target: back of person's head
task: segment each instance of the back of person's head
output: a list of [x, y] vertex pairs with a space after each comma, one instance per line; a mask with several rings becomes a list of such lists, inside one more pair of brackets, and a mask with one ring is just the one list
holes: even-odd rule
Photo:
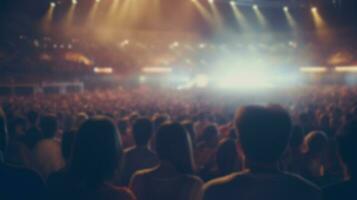
[[323, 155], [323, 154], [327, 152], [328, 144], [328, 139], [325, 133], [321, 131], [312, 131], [305, 136], [303, 146], [303, 152], [313, 157], [319, 157]]
[[132, 129], [133, 136], [136, 144], [138, 146], [146, 146], [151, 138], [153, 133], [153, 126], [151, 122], [148, 118], [138, 118], [134, 123]]
[[338, 139], [339, 152], [342, 159], [342, 160], [348, 169], [350, 173], [351, 178], [352, 177], [356, 176], [357, 172], [357, 158], [356, 160], [357, 154], [357, 120], [356, 118], [352, 120], [346, 123], [346, 124], [342, 129]]
[[4, 153], [5, 150], [7, 145], [8, 136], [7, 132], [7, 128], [6, 124], [7, 126], [6, 118], [5, 114], [1, 108], [0, 109], [0, 151]]
[[292, 127], [291, 136], [289, 144], [290, 148], [296, 150], [300, 150], [301, 145], [302, 145], [304, 140], [303, 131], [301, 127], [296, 125]]
[[182, 173], [186, 173], [188, 174], [193, 173], [194, 169], [194, 164], [192, 152], [192, 145], [188, 134], [182, 125], [178, 123], [168, 122], [162, 125], [159, 129], [156, 135], [156, 151], [160, 159], [160, 160], [168, 162], [175, 166], [178, 171]]
[[218, 168], [221, 174], [222, 175], [226, 175], [233, 172], [238, 171], [240, 167], [239, 154], [238, 156], [237, 146], [236, 142], [232, 139], [227, 139], [221, 142], [220, 141], [219, 147], [217, 151], [216, 159]]
[[118, 129], [120, 134], [123, 135], [127, 134], [128, 124], [126, 120], [122, 119], [118, 121], [117, 124]]
[[53, 138], [56, 134], [58, 126], [57, 120], [56, 116], [52, 115], [46, 115], [42, 117], [41, 116], [40, 123], [40, 128], [44, 137], [47, 138]]
[[208, 125], [203, 131], [201, 139], [203, 141], [210, 145], [214, 146], [218, 144], [219, 141], [218, 136], [218, 131], [216, 126], [214, 125]]
[[71, 156], [72, 149], [75, 139], [76, 131], [72, 129], [72, 130], [64, 132], [62, 136], [61, 150], [63, 158], [67, 161], [70, 159], [70, 154]]
[[236, 118], [236, 126], [242, 147], [248, 162], [255, 163], [273, 163], [278, 161], [284, 152], [290, 139], [291, 121], [289, 114], [284, 109], [275, 107], [247, 106], [238, 110]]
[[97, 186], [100, 184], [113, 178], [119, 166], [122, 154], [121, 142], [116, 127], [111, 120], [105, 117], [96, 117], [87, 120], [82, 124], [76, 136], [69, 164], [69, 170], [70, 174], [89, 186]]

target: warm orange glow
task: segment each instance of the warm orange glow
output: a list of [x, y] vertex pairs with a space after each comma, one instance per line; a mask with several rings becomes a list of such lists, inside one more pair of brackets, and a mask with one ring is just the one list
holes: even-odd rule
[[300, 70], [301, 72], [308, 73], [323, 73], [327, 72], [327, 68], [322, 66], [311, 66], [309, 67], [301, 67]]
[[42, 20], [42, 27], [44, 31], [48, 33], [50, 30], [51, 25], [53, 20], [54, 8], [55, 10], [56, 4], [53, 2], [51, 2], [49, 7], [43, 19]]
[[336, 68], [335, 66], [335, 71], [338, 72], [345, 72], [356, 73], [357, 71], [357, 66], [337, 66]]
[[142, 68], [142, 71], [145, 73], [168, 73], [172, 72], [172, 68], [164, 67], [146, 67]]
[[97, 74], [111, 74], [113, 73], [113, 69], [110, 67], [96, 67], [92, 70]]

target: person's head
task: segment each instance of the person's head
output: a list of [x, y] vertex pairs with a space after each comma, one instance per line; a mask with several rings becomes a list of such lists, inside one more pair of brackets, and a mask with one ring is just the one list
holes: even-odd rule
[[137, 146], [146, 146], [151, 138], [153, 133], [153, 126], [150, 120], [146, 118], [138, 118], [134, 123], [132, 129], [132, 131], [135, 142]]
[[75, 130], [71, 130], [63, 133], [62, 138], [61, 149], [63, 158], [67, 161], [69, 160], [71, 153], [73, 145], [75, 138], [76, 132]]
[[126, 120], [122, 119], [118, 121], [117, 124], [118, 129], [120, 134], [123, 135], [127, 134], [128, 124]]
[[290, 140], [289, 145], [292, 150], [295, 150], [300, 151], [300, 148], [303, 143], [304, 139], [303, 132], [302, 128], [300, 126], [294, 125], [291, 132], [291, 136]]
[[355, 177], [357, 173], [357, 158], [356, 160], [357, 152], [357, 144], [356, 146], [357, 140], [357, 120], [356, 118], [346, 123], [346, 124], [342, 129], [340, 134], [338, 138], [338, 147], [340, 155], [349, 172], [351, 177], [355, 179], [354, 175]]
[[274, 107], [247, 106], [238, 110], [236, 118], [236, 125], [241, 145], [248, 163], [261, 165], [270, 164], [276, 164], [284, 152], [290, 139], [291, 121], [289, 114], [281, 108]]
[[218, 143], [219, 142], [218, 133], [217, 127], [214, 125], [208, 125], [203, 131], [201, 139], [203, 141], [210, 146], [216, 146]]
[[240, 167], [240, 164], [239, 157], [237, 149], [237, 145], [235, 141], [231, 139], [228, 139], [221, 142], [220, 141], [219, 147], [217, 151], [216, 159], [218, 168], [221, 174], [222, 175], [226, 175], [233, 172], [238, 171]]
[[40, 128], [44, 137], [47, 138], [51, 138], [55, 137], [57, 131], [58, 125], [56, 116], [52, 115], [46, 115], [42, 117], [41, 116], [40, 123]]
[[76, 136], [69, 164], [69, 171], [71, 174], [87, 184], [91, 186], [96, 186], [104, 182], [112, 179], [117, 171], [121, 160], [122, 153], [122, 149], [119, 135], [118, 135], [116, 127], [111, 120], [105, 117], [95, 117], [85, 121], [81, 126]]
[[307, 154], [313, 157], [318, 158], [322, 156], [327, 152], [328, 144], [328, 139], [325, 133], [321, 131], [312, 131], [305, 136], [303, 146], [303, 153]]
[[193, 173], [194, 169], [194, 164], [192, 152], [192, 145], [188, 134], [182, 125], [178, 123], [168, 122], [162, 125], [159, 129], [156, 135], [156, 151], [160, 160], [166, 162], [168, 162], [175, 166], [178, 171], [182, 173]]

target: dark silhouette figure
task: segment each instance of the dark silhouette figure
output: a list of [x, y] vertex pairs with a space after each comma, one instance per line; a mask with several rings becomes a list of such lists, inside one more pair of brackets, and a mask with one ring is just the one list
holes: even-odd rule
[[[28, 199], [30, 200], [35, 199], [40, 200], [45, 199], [45, 186], [43, 181], [39, 175], [33, 171], [28, 169], [12, 166], [4, 163], [3, 159], [0, 159], [0, 199], [9, 200], [19, 200]], [[6, 119], [4, 113], [0, 110], [0, 132], [1, 140], [4, 150], [7, 145], [7, 139]]]
[[324, 199], [329, 200], [348, 200], [357, 199], [357, 183], [356, 179], [357, 169], [357, 145], [356, 147], [357, 139], [357, 119], [354, 119], [345, 125], [341, 132], [341, 134], [338, 139], [338, 146], [341, 158], [346, 167], [347, 175], [347, 180], [343, 182], [327, 187], [323, 190], [324, 194]]
[[194, 171], [194, 164], [192, 152], [192, 146], [189, 135], [186, 131], [183, 126], [178, 123], [164, 123], [159, 129], [156, 138], [156, 150], [160, 161], [160, 165], [154, 168], [140, 171], [135, 174], [131, 181], [130, 186], [139, 200], [157, 200], [161, 199], [180, 200], [194, 200], [201, 199], [201, 188], [203, 183], [199, 178], [192, 175]]
[[68, 199], [111, 200], [130, 200], [135, 199], [129, 190], [113, 186], [112, 182], [118, 171], [122, 154], [120, 139], [115, 126], [110, 120], [104, 117], [95, 117], [84, 122], [77, 133], [71, 157], [67, 169], [52, 175], [48, 181], [49, 193], [51, 199]]
[[153, 126], [150, 120], [146, 118], [138, 118], [134, 123], [132, 129], [132, 133], [134, 137], [135, 145], [134, 147], [125, 150], [124, 155], [124, 163], [122, 180], [121, 181], [123, 185], [128, 185], [131, 177], [136, 171], [148, 168], [152, 168], [159, 164], [159, 161], [157, 157], [149, 148], [148, 144], [153, 134]]
[[225, 177], [213, 180], [205, 185], [204, 200], [213, 200], [222, 199], [229, 200], [233, 199], [248, 200], [299, 200], [303, 199], [307, 200], [320, 199], [320, 193], [317, 187], [300, 177], [282, 172], [278, 167], [278, 162], [284, 152], [289, 141], [291, 128], [291, 120], [287, 112], [277, 106], [271, 107], [248, 106], [243, 108], [238, 111], [236, 119], [236, 127], [239, 133], [239, 137], [249, 170], [241, 172], [234, 173]]

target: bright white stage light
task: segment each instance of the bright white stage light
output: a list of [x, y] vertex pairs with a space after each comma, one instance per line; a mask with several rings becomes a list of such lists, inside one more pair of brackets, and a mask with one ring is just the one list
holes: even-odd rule
[[194, 80], [194, 84], [195, 86], [200, 88], [207, 87], [207, 86], [209, 82], [209, 80], [207, 76], [208, 75], [200, 74], [199, 75], [198, 74]]
[[273, 88], [274, 86], [271, 81], [269, 76], [265, 74], [255, 71], [246, 71], [244, 72], [238, 72], [235, 74], [228, 76], [223, 76], [223, 78], [218, 79], [216, 83], [219, 88], [226, 89], [256, 89]]

